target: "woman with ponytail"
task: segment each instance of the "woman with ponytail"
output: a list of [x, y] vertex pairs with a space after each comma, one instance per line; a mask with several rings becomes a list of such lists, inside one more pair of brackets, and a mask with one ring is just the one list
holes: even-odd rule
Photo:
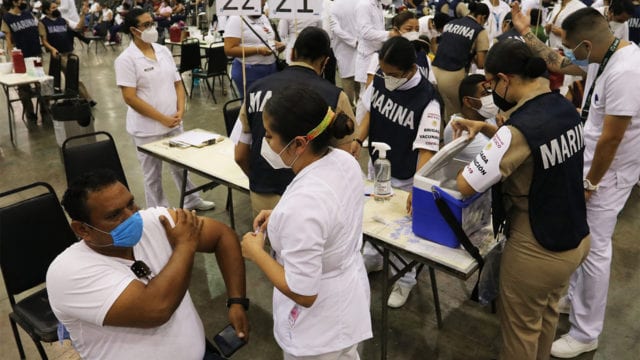
[[[256, 264], [274, 285], [273, 305], [274, 337], [283, 351], [285, 360], [341, 359], [358, 360], [357, 343], [372, 337], [371, 322], [369, 310], [370, 298], [369, 284], [360, 250], [362, 245], [363, 193], [364, 185], [359, 164], [349, 153], [329, 147], [331, 137], [340, 139], [353, 133], [354, 125], [349, 117], [341, 113], [335, 114], [319, 94], [309, 88], [294, 86], [275, 93], [265, 105], [263, 116], [265, 133], [261, 154], [273, 168], [291, 168], [296, 175], [274, 209], [261, 211], [253, 222], [254, 231], [243, 236], [242, 255]], [[264, 238], [267, 233], [274, 253], [274, 257], [264, 250]]]
[[589, 230], [586, 220], [586, 209], [583, 185], [583, 132], [580, 117], [571, 103], [559, 94], [551, 92], [547, 82], [539, 79], [546, 69], [544, 59], [535, 56], [526, 44], [509, 38], [494, 45], [487, 55], [485, 89], [492, 92], [495, 104], [505, 113], [507, 120], [500, 128], [481, 122], [455, 119], [452, 126], [458, 135], [465, 129], [472, 137], [479, 132], [493, 137], [482, 151], [457, 177], [458, 188], [465, 197], [492, 189], [494, 229], [502, 229], [507, 239], [501, 260], [498, 301], [502, 338], [501, 359], [549, 359], [558, 319], [558, 300], [568, 284], [570, 276], [589, 252]]

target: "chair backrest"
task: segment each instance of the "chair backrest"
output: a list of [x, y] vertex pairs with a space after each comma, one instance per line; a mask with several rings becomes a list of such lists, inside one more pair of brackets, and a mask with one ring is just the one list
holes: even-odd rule
[[74, 97], [79, 95], [79, 70], [80, 72], [79, 58], [76, 54], [67, 54], [67, 62], [65, 72], [65, 95]]
[[242, 97], [238, 99], [230, 100], [224, 104], [223, 109], [223, 114], [225, 123], [225, 127], [227, 132], [227, 136], [230, 136], [236, 121], [239, 115], [243, 100]]
[[0, 264], [6, 288], [11, 304], [16, 304], [12, 296], [45, 282], [47, 269], [54, 258], [77, 240], [69, 224], [53, 188], [47, 183], [39, 182], [11, 190], [0, 194], [0, 199], [4, 200], [9, 196], [28, 191], [33, 192], [32, 188], [43, 187], [47, 189], [46, 193], [30, 197], [10, 204], [0, 208]]
[[227, 74], [227, 58], [224, 51], [224, 47], [219, 46], [215, 46], [215, 44], [211, 44], [207, 51], [207, 63], [208, 61], [207, 70], [207, 75], [222, 75]]
[[[77, 177], [89, 171], [106, 168], [112, 170], [116, 175], [119, 181], [128, 188], [128, 184], [126, 178], [115, 144], [113, 137], [107, 132], [96, 132], [70, 137], [64, 141], [61, 148], [67, 182], [69, 184]], [[97, 136], [102, 135], [107, 137], [107, 139], [89, 143], [82, 141], [88, 138]]]
[[198, 39], [193, 38], [189, 38], [184, 40], [181, 44], [181, 48], [180, 55], [181, 56], [179, 70], [180, 73], [196, 69], [201, 68], [200, 45]]
[[59, 54], [56, 56], [51, 55], [49, 66], [48, 75], [53, 76], [54, 80], [54, 89], [61, 89], [61, 57]]

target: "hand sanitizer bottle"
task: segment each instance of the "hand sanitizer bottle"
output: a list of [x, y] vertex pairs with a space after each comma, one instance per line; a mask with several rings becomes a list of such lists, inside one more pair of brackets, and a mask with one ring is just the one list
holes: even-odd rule
[[374, 148], [373, 152], [378, 151], [379, 155], [378, 159], [374, 163], [374, 200], [379, 201], [388, 200], [391, 195], [391, 163], [386, 157], [386, 152], [392, 149], [388, 144], [380, 142], [372, 142], [371, 144]]

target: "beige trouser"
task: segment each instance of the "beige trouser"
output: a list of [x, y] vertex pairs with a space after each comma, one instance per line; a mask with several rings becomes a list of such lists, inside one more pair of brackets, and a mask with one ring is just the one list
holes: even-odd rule
[[549, 359], [551, 346], [554, 339], [559, 315], [557, 307], [559, 299], [567, 285], [571, 275], [588, 254], [590, 243], [590, 237], [585, 238], [577, 248], [562, 252], [555, 252], [544, 249], [535, 239], [531, 233], [527, 234], [512, 229], [501, 259], [498, 309], [503, 343], [499, 358], [503, 360], [542, 359]]
[[260, 193], [256, 193], [252, 191], [250, 194], [250, 198], [252, 209], [253, 216], [252, 221], [258, 215], [261, 210], [270, 210], [274, 208], [280, 199], [281, 195], [276, 194]]
[[432, 67], [437, 83], [438, 90], [444, 102], [445, 108], [445, 117], [443, 123], [446, 125], [449, 121], [452, 115], [461, 111], [461, 105], [459, 101], [459, 87], [466, 74], [465, 68], [455, 71], [449, 71], [441, 69], [435, 66]]
[[341, 78], [343, 90], [347, 96], [352, 106], [356, 103], [360, 90], [360, 83], [356, 82], [353, 76], [351, 77]]

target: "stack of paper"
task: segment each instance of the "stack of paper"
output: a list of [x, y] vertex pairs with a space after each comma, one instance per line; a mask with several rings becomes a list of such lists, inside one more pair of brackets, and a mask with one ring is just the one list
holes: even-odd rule
[[223, 138], [220, 134], [199, 130], [191, 130], [183, 133], [170, 139], [170, 144], [177, 146], [189, 146], [200, 147], [213, 144], [222, 140]]

